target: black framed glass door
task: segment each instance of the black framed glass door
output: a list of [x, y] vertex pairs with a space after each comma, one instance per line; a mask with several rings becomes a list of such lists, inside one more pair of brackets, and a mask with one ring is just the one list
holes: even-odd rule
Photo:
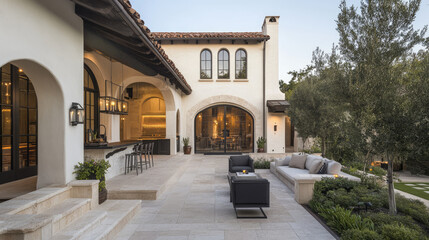
[[253, 117], [246, 111], [237, 107], [229, 105], [219, 105], [210, 107], [198, 113], [195, 119], [195, 153], [212, 153], [214, 154], [248, 152], [253, 152]]
[[0, 153], [0, 184], [32, 176], [37, 174], [37, 97], [33, 86], [30, 80], [22, 70], [12, 64], [7, 64], [1, 67], [1, 74], [0, 78], [1, 86], [1, 95], [0, 100], [1, 110], [0, 114], [1, 116], [2, 126], [0, 130], [0, 142], [1, 146]]

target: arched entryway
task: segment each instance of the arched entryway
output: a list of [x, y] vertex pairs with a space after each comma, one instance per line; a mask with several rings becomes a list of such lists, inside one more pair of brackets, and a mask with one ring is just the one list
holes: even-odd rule
[[195, 153], [232, 153], [253, 152], [254, 150], [253, 144], [254, 140], [254, 120], [251, 114], [245, 110], [236, 106], [228, 105], [216, 105], [205, 109], [197, 114], [194, 121], [195, 131]]
[[37, 104], [37, 96], [32, 82], [22, 69], [12, 64], [5, 64], [1, 69], [0, 81], [1, 83], [1, 93], [0, 102], [1, 108], [0, 117], [2, 124], [0, 131], [0, 184], [13, 181], [32, 176], [37, 175], [38, 151], [38, 143], [37, 139], [38, 127]]
[[125, 95], [128, 100], [129, 108], [128, 115], [123, 116], [121, 119], [121, 132], [122, 140], [143, 140], [166, 139], [166, 105], [161, 91], [153, 85], [148, 83], [138, 82], [140, 83], [134, 83], [128, 86]]

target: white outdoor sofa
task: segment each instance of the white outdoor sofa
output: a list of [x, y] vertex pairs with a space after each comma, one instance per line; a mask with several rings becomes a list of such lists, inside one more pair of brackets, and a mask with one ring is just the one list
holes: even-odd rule
[[[313, 190], [315, 182], [320, 180], [325, 177], [333, 178], [338, 177], [342, 177], [347, 178], [354, 181], [361, 181], [360, 178], [341, 172], [341, 164], [332, 160], [326, 159], [319, 156], [311, 155], [306, 155], [305, 165], [303, 169], [298, 168], [289, 166], [292, 156], [286, 156], [285, 158], [277, 159], [270, 163], [270, 171], [275, 175], [292, 190], [295, 194], [295, 199], [298, 203], [303, 204], [307, 204], [312, 198], [313, 194]], [[316, 161], [322, 159], [322, 163], [327, 163], [327, 174], [310, 174], [309, 169], [315, 169], [312, 166], [312, 162]]]

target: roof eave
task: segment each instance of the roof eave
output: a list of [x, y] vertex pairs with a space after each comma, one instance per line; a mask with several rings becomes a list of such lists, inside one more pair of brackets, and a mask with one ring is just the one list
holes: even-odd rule
[[123, 1], [121, 0], [111, 0], [114, 4], [120, 11], [119, 12], [124, 20], [133, 30], [139, 37], [150, 49], [170, 72], [176, 79], [180, 84], [183, 92], [188, 95], [192, 93], [192, 89], [185, 83], [184, 83], [180, 77], [160, 53], [156, 47], [149, 38], [149, 36], [137, 25], [136, 21], [132, 18], [128, 12], [124, 7], [119, 1]]

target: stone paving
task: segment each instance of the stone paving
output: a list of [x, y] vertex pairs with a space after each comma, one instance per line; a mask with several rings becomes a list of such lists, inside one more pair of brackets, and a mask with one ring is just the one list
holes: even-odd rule
[[[286, 186], [267, 170], [258, 170], [260, 174], [269, 180], [271, 185], [271, 207], [264, 209], [268, 217], [267, 219], [237, 219], [233, 207], [229, 200], [229, 187], [226, 175], [228, 170], [227, 165], [227, 156], [215, 156], [194, 155], [190, 156], [174, 156], [179, 161], [183, 161], [186, 165], [186, 169], [181, 177], [173, 184], [156, 200], [143, 200], [142, 209], [134, 219], [118, 234], [117, 239], [132, 239], [159, 240], [170, 239], [179, 240], [183, 239], [214, 240], [223, 239], [244, 240], [265, 239], [270, 240], [279, 239], [283, 240], [292, 239], [315, 239], [322, 240], [335, 238], [300, 205], [295, 202], [293, 194]], [[184, 161], [190, 157], [190, 161]]]

